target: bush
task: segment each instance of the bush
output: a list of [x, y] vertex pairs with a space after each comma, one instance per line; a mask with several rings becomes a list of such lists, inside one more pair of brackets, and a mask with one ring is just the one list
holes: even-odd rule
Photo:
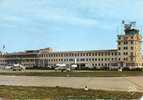
[[127, 67], [123, 68], [123, 71], [143, 71], [143, 68], [133, 68], [131, 69]]
[[31, 67], [29, 68], [25, 68], [31, 70], [33, 69], [34, 70], [54, 70], [54, 68], [42, 67]]

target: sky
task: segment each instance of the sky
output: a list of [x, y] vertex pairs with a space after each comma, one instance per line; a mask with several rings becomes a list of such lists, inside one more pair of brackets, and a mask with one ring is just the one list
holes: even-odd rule
[[1, 52], [4, 44], [6, 46], [5, 50], [9, 52], [37, 49], [50, 47], [55, 49], [56, 51], [77, 50], [91, 50], [108, 49], [112, 49], [116, 48], [117, 35], [120, 34], [121, 24], [121, 20], [130, 21], [136, 21], [138, 27], [143, 28], [143, 0], [0, 0], [0, 48]]

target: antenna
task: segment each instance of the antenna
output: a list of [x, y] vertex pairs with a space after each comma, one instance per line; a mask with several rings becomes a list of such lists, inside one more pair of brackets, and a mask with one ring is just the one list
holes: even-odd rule
[[6, 46], [4, 45], [3, 44], [2, 50], [5, 55], [6, 50], [5, 52], [6, 49]]
[[123, 35], [124, 34], [124, 30], [125, 22], [126, 21], [122, 20], [121, 29], [121, 34]]
[[136, 26], [136, 21], [132, 21], [134, 22], [130, 22], [131, 25], [134, 29]]
[[141, 35], [143, 31], [143, 30], [141, 25], [138, 26], [139, 32]]

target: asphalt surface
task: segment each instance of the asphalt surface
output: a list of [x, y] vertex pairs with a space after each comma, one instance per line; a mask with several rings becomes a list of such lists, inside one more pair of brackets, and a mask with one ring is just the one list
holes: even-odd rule
[[80, 88], [84, 88], [86, 86], [90, 89], [95, 89], [119, 91], [124, 91], [133, 92], [131, 91], [139, 92], [143, 92], [143, 77], [49, 77], [31, 76], [6, 76], [0, 75], [0, 85], [20, 86], [35, 86], [54, 87], [58, 86], [63, 87]]

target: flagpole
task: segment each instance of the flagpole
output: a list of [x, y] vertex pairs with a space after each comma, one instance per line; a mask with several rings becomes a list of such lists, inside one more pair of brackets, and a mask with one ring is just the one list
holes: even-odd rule
[[5, 45], [3, 45], [2, 50], [3, 48], [2, 52], [3, 50], [2, 54], [4, 58], [4, 65], [6, 66], [5, 54]]

